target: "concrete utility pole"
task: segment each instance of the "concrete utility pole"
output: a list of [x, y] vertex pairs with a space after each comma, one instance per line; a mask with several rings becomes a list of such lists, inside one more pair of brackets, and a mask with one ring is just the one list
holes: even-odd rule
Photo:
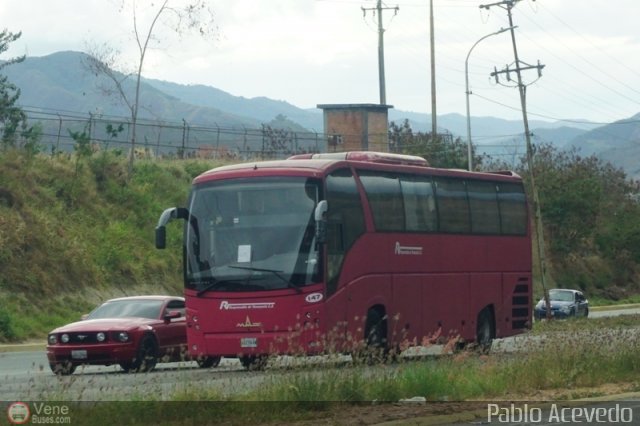
[[540, 264], [541, 279], [546, 307], [547, 318], [551, 317], [551, 309], [546, 282], [546, 263], [542, 222], [539, 198], [534, 175], [533, 153], [526, 106], [526, 86], [522, 80], [522, 71], [536, 69], [540, 78], [544, 66], [539, 63], [533, 66], [520, 61], [518, 54], [511, 9], [521, 0], [504, 0], [500, 2], [478, 6], [487, 10], [493, 6], [497, 6], [507, 10], [512, 41], [515, 63], [515, 69], [510, 69], [507, 65], [506, 69], [499, 71], [496, 70], [490, 75], [496, 78], [496, 82], [499, 83], [499, 74], [506, 74], [508, 82], [510, 79], [510, 72], [515, 71], [517, 78], [517, 86], [519, 90], [525, 135], [527, 154], [527, 163], [530, 175], [530, 184], [533, 201], [533, 208], [535, 217], [537, 250]]
[[364, 16], [366, 16], [366, 12], [370, 10], [374, 11], [374, 16], [377, 11], [378, 21], [378, 64], [379, 80], [380, 102], [381, 105], [386, 105], [385, 71], [384, 62], [384, 32], [382, 11], [390, 9], [395, 11], [394, 15], [398, 13], [399, 9], [399, 6], [391, 7], [382, 7], [382, 0], [378, 0], [376, 8], [367, 8], [361, 7]]
[[432, 140], [435, 140], [437, 133], [437, 122], [436, 99], [436, 91], [435, 68], [435, 45], [434, 24], [433, 1], [434, 0], [430, 0], [430, 51], [431, 73], [431, 103], [432, 125]]

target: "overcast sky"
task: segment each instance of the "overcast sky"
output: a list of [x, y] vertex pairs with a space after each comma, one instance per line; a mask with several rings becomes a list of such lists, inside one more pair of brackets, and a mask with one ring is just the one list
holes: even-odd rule
[[[163, 27], [158, 28], [163, 46], [154, 45], [143, 71], [144, 76], [185, 84], [206, 84], [246, 98], [263, 96], [308, 108], [327, 103], [379, 103], [378, 79], [377, 19], [370, 10], [363, 14], [362, 8], [375, 8], [376, 0], [211, 0], [219, 31], [217, 39], [186, 38], [181, 40]], [[586, 119], [605, 123], [627, 118], [640, 112], [640, 0], [522, 0], [512, 9], [519, 59], [534, 66], [538, 61], [545, 66], [540, 79], [534, 70], [523, 73], [527, 84], [527, 106], [532, 120]], [[134, 50], [131, 15], [118, 11], [117, 2], [106, 0], [7, 0], [0, 3], [1, 27], [24, 34], [1, 59], [21, 54], [40, 56], [63, 50], [86, 51], [88, 44], [106, 43], [131, 54]], [[428, 0], [385, 0], [385, 7], [400, 7], [396, 16], [392, 9], [383, 12], [387, 103], [401, 110], [431, 113]], [[506, 10], [497, 6], [483, 11], [478, 5], [493, 3], [474, 0], [433, 0], [435, 20], [437, 114], [456, 113], [465, 114], [465, 59], [471, 48], [481, 37], [509, 26]], [[490, 73], [513, 63], [513, 49], [508, 31], [485, 39], [474, 48], [469, 59], [469, 70], [471, 115], [521, 119], [520, 102], [517, 89], [496, 84]], [[139, 5], [150, 5], [151, 1], [138, 0]]]

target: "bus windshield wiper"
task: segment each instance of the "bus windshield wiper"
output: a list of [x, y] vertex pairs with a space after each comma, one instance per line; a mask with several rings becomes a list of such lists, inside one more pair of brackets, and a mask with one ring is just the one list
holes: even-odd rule
[[289, 288], [294, 288], [298, 293], [302, 293], [302, 289], [297, 285], [289, 281], [280, 274], [284, 271], [262, 268], [251, 267], [245, 266], [240, 266], [228, 265], [229, 268], [246, 270], [254, 272], [267, 272], [271, 273], [286, 283]]
[[206, 284], [204, 288], [202, 288], [196, 293], [197, 297], [199, 297], [204, 293], [212, 290], [216, 288], [220, 288], [228, 285], [229, 284], [237, 284], [239, 280], [217, 280], [214, 278], [210, 278], [210, 281]]

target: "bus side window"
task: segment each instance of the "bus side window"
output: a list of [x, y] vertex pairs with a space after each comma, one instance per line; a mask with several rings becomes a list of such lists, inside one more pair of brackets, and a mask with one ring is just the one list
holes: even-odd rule
[[428, 232], [433, 232], [437, 231], [437, 215], [434, 195], [430, 176], [417, 177], [402, 177], [401, 180], [402, 193], [405, 207], [405, 225], [407, 231]]
[[327, 194], [326, 198], [329, 206], [327, 214], [328, 223], [327, 228], [327, 297], [337, 290], [338, 279], [345, 253], [349, 250], [351, 246], [365, 230], [364, 215], [357, 186], [353, 175], [349, 169], [340, 169], [327, 176], [326, 182]]
[[498, 183], [498, 198], [501, 222], [501, 233], [507, 235], [526, 235], [528, 223], [526, 201], [525, 193], [522, 184], [506, 183]]
[[467, 180], [467, 185], [471, 215], [471, 223], [472, 233], [477, 234], [500, 234], [500, 217], [498, 207], [497, 190], [496, 182]]
[[448, 233], [468, 233], [471, 231], [469, 206], [465, 182], [461, 179], [441, 178], [435, 178], [436, 186], [436, 195], [438, 203], [438, 210], [440, 231]]

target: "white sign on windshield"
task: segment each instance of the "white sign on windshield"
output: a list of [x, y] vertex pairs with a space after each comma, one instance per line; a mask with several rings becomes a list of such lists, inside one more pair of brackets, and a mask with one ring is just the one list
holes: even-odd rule
[[251, 262], [251, 245], [239, 245], [238, 247], [238, 251], [237, 262], [240, 263], [246, 263]]

